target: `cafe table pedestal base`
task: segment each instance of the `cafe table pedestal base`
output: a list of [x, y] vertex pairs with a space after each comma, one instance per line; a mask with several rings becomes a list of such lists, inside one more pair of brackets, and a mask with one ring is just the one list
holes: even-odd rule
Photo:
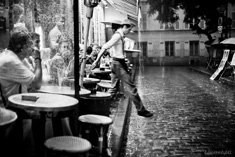
[[95, 114], [100, 115], [109, 116], [110, 112], [111, 94], [106, 92], [95, 91], [97, 92], [93, 94], [91, 94], [85, 97], [81, 96], [79, 106], [79, 115], [90, 114]]
[[[78, 100], [74, 98], [67, 96], [57, 94], [37, 93], [23, 93], [21, 94], [17, 94], [13, 95], [8, 98], [10, 106], [11, 107], [17, 109], [31, 111], [35, 111], [40, 113], [40, 119], [38, 119], [38, 123], [39, 124], [34, 127], [32, 125], [32, 130], [35, 134], [34, 138], [37, 142], [33, 141], [35, 142], [35, 152], [37, 157], [41, 157], [44, 156], [44, 152], [45, 130], [45, 126], [46, 118], [48, 114], [49, 113], [73, 111], [78, 103]], [[30, 98], [37, 97], [37, 101], [22, 100], [23, 96], [26, 97], [26, 96]], [[35, 120], [37, 119], [32, 119]]]

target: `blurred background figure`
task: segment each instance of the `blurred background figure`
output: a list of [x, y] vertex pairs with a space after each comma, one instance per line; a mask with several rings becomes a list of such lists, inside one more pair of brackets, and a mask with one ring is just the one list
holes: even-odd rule
[[64, 31], [64, 26], [65, 22], [63, 17], [57, 16], [56, 17], [56, 21], [55, 25], [49, 33], [48, 38], [50, 47], [52, 50], [50, 58], [51, 58], [55, 55], [56, 51], [54, 51], [58, 48], [58, 44], [60, 43], [57, 42], [60, 36], [61, 36]]
[[[31, 38], [33, 44], [32, 48], [33, 46], [33, 51], [38, 50], [39, 50], [40, 46], [40, 35], [34, 32], [30, 32], [29, 34]], [[29, 56], [27, 57], [22, 61], [26, 67], [28, 67], [33, 73], [35, 69], [35, 64], [32, 56]]]
[[51, 79], [50, 83], [58, 83], [58, 75], [57, 77], [58, 70], [64, 70], [64, 75], [65, 77], [68, 72], [66, 70], [71, 60], [72, 62], [74, 55], [73, 49], [73, 45], [72, 41], [67, 34], [64, 33], [59, 37], [58, 42], [58, 47], [57, 52], [53, 58], [49, 60], [48, 65], [49, 71], [48, 69]]

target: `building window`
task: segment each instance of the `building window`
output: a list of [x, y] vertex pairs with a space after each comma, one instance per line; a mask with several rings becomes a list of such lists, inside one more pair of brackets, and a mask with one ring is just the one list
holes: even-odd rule
[[232, 12], [232, 28], [235, 28], [235, 12]]
[[148, 43], [146, 42], [137, 42], [137, 49], [141, 50], [142, 53], [143, 51], [143, 56], [147, 56], [148, 47], [147, 46]]
[[164, 23], [165, 25], [165, 29], [169, 29], [168, 24], [169, 23]]
[[165, 52], [166, 56], [174, 56], [174, 41], [166, 41], [165, 44]]
[[191, 41], [189, 42], [190, 46], [189, 44], [190, 48], [190, 56], [198, 56], [199, 54], [199, 41]]
[[147, 14], [143, 14], [142, 17], [143, 22], [142, 20], [143, 26], [143, 30], [146, 30], [147, 28]]
[[178, 21], [174, 24], [176, 25], [176, 29], [179, 29], [179, 21]]
[[189, 29], [189, 24], [187, 23], [185, 23], [185, 29]]
[[160, 29], [163, 29], [163, 24], [164, 23], [160, 22]]

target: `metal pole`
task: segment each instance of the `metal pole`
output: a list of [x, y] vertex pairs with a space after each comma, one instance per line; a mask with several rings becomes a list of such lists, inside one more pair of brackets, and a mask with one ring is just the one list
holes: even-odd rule
[[87, 7], [87, 13], [86, 15], [87, 19], [86, 28], [85, 35], [84, 44], [84, 48], [82, 58], [83, 59], [82, 62], [80, 72], [80, 79], [79, 83], [80, 87], [83, 87], [83, 83], [84, 71], [86, 62], [86, 58], [87, 44], [88, 37], [90, 24], [90, 19], [92, 18], [93, 14], [93, 8], [97, 6], [100, 1], [101, 0], [84, 0], [84, 3]]
[[79, 19], [78, 21], [79, 12], [78, 10], [79, 6], [79, 2], [75, 0], [73, 4], [74, 18], [74, 35], [75, 33], [74, 40], [74, 44], [75, 42], [74, 47], [74, 78], [75, 94], [75, 98], [79, 99], [79, 93], [80, 89], [79, 82], [79, 72], [78, 74], [79, 68], [79, 56], [78, 51], [79, 53], [79, 47], [77, 43], [79, 43], [79, 31], [78, 33], [79, 27], [78, 29], [79, 25]]
[[86, 63], [86, 58], [87, 44], [89, 32], [90, 24], [90, 19], [92, 18], [93, 12], [93, 8], [91, 7], [87, 7], [87, 13], [86, 17], [87, 17], [86, 29], [85, 33], [84, 46], [82, 58], [83, 59], [82, 62], [80, 72], [80, 77], [79, 84], [80, 82], [80, 87], [83, 87], [83, 83], [84, 71]]

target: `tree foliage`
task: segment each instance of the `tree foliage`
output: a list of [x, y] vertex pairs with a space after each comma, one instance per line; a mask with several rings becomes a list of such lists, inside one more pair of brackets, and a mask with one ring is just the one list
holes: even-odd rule
[[[44, 32], [46, 36], [50, 33], [49, 32], [55, 25], [57, 18], [63, 16], [65, 19], [65, 29], [64, 31], [69, 35], [72, 40], [73, 38], [73, 34], [74, 30], [73, 25], [74, 27], [73, 21], [73, 17], [72, 0], [66, 0], [68, 1], [60, 0], [13, 0], [13, 4], [18, 4], [15, 6], [23, 6], [24, 10], [24, 21], [27, 28], [31, 31], [33, 31], [35, 26], [38, 25], [42, 26]], [[14, 11], [16, 15], [19, 11], [23, 12], [17, 8], [19, 8], [20, 7], [15, 7]], [[13, 16], [17, 18], [19, 16]], [[46, 43], [48, 43], [47, 40]]]
[[[158, 12], [156, 19], [164, 23], [170, 22], [172, 23], [176, 22], [179, 18], [177, 14], [177, 10], [181, 9], [184, 10], [185, 18], [184, 17], [184, 22], [190, 24], [191, 28], [196, 31], [197, 34], [203, 34], [207, 35], [208, 39], [212, 40], [211, 36], [210, 34], [218, 30], [217, 29], [219, 16], [224, 18], [224, 23], [222, 24], [227, 25], [229, 21], [230, 23], [230, 19], [225, 19], [225, 15], [218, 9], [222, 6], [227, 6], [228, 3], [234, 4], [235, 2], [234, 0], [180, 0], [147, 0], [147, 4], [148, 3], [150, 7], [149, 6], [148, 14], [154, 16]], [[203, 19], [206, 23], [206, 29], [204, 29], [200, 28], [198, 24]]]

